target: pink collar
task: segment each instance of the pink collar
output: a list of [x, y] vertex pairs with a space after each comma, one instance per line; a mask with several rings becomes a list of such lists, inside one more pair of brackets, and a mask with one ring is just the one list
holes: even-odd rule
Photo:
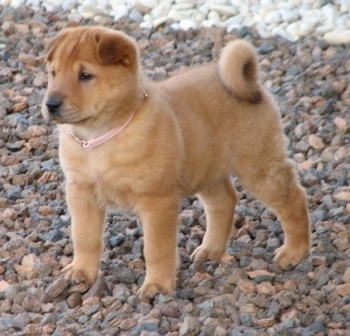
[[71, 128], [67, 128], [67, 133], [87, 151], [89, 151], [98, 146], [106, 142], [123, 131], [128, 125], [131, 121], [134, 115], [135, 115], [135, 111], [129, 118], [124, 125], [115, 128], [101, 136], [95, 139], [94, 139], [87, 141], [81, 139], [76, 136], [73, 132]]

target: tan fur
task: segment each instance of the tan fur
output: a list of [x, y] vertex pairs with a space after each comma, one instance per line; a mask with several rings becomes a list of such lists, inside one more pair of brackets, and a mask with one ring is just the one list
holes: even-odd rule
[[[137, 211], [141, 217], [144, 229], [146, 277], [140, 292], [150, 295], [160, 292], [171, 294], [175, 285], [177, 213], [179, 198], [196, 193], [204, 204], [207, 217], [207, 229], [202, 244], [193, 253], [193, 260], [225, 259], [226, 244], [230, 235], [237, 197], [230, 180], [230, 174], [236, 174], [244, 187], [275, 212], [281, 221], [285, 236], [285, 244], [277, 250], [275, 260], [284, 269], [294, 266], [308, 255], [310, 241], [308, 216], [304, 191], [300, 187], [291, 163], [287, 160], [279, 114], [269, 95], [258, 83], [257, 60], [252, 47], [244, 41], [234, 41], [224, 49], [219, 62], [191, 70], [160, 83], [154, 83], [143, 77], [136, 42], [122, 33], [99, 27], [84, 27], [64, 30], [50, 43], [47, 57], [49, 76], [48, 88], [43, 105], [43, 115], [57, 122], [60, 130], [60, 160], [67, 179], [66, 188], [68, 205], [72, 218], [72, 232], [74, 247], [74, 260], [64, 271], [69, 279], [88, 284], [93, 283], [98, 275], [105, 212], [108, 206], [123, 207]], [[124, 123], [135, 112], [132, 121], [120, 134], [88, 153], [66, 132], [68, 124], [76, 135], [85, 140], [95, 138]], [[52, 97], [62, 104], [56, 112], [50, 114], [46, 105]], [[83, 73], [91, 74], [94, 78], [84, 81], [78, 77]]]

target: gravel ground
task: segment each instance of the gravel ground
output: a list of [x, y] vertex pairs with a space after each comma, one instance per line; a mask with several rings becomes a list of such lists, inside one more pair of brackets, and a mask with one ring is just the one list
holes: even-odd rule
[[282, 244], [283, 237], [280, 225], [275, 216], [239, 187], [239, 181], [234, 181], [242, 199], [237, 207], [236, 225], [240, 227], [236, 238], [230, 241], [229, 250], [235, 259], [227, 263], [207, 262], [203, 264], [190, 262], [189, 255], [201, 241], [206, 226], [202, 206], [195, 197], [183, 200], [179, 220], [179, 248], [182, 263], [177, 275], [176, 293], [174, 297], [160, 295], [151, 300], [140, 299], [135, 294], [145, 276], [142, 230], [139, 219], [132, 214], [116, 210], [107, 217], [105, 235], [105, 249], [102, 256], [101, 276], [90, 290], [84, 293], [61, 277], [61, 269], [71, 261], [73, 248], [70, 239], [70, 217], [67, 211], [64, 194], [64, 182], [57, 156], [58, 141], [55, 127], [46, 123], [41, 116], [40, 107], [46, 84], [45, 67], [43, 63], [45, 40], [64, 27], [75, 25], [79, 17], [33, 11], [28, 8], [13, 9], [0, 7], [0, 245], [0, 335], [9, 335], [140, 335], [145, 336], [164, 335], [259, 336], [268, 335], [350, 335], [350, 129], [350, 56], [349, 45], [330, 46], [312, 37], [292, 43], [278, 38], [262, 40], [254, 29], [243, 28], [228, 35], [224, 29], [213, 28], [184, 32], [161, 26], [157, 31], [141, 30], [136, 23], [124, 21], [118, 23], [105, 19], [103, 25], [123, 30], [138, 39], [146, 74], [158, 81], [192, 65], [208, 62], [217, 56], [221, 47], [229, 40], [239, 37], [251, 41], [259, 52], [262, 80], [278, 101], [289, 142], [290, 157], [294, 159], [308, 195], [313, 241], [311, 256], [292, 271], [282, 272], [272, 262], [274, 250]]

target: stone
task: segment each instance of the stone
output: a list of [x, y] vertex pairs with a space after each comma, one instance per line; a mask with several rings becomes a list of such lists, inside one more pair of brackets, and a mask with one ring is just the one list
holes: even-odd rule
[[275, 287], [269, 282], [266, 281], [259, 284], [257, 284], [256, 289], [258, 293], [266, 294], [267, 295], [272, 296], [276, 295], [277, 291]]
[[184, 320], [180, 327], [179, 331], [179, 335], [182, 336], [198, 335], [200, 330], [200, 325], [198, 319], [195, 318], [190, 316], [185, 316]]
[[23, 308], [27, 311], [29, 312], [38, 313], [41, 311], [41, 301], [37, 296], [33, 295], [27, 295], [24, 299], [22, 303]]
[[46, 301], [49, 301], [57, 297], [62, 294], [69, 284], [69, 281], [64, 278], [60, 277], [62, 278], [59, 278], [50, 285], [46, 290], [45, 297]]
[[143, 14], [149, 13], [152, 9], [158, 5], [157, 1], [155, 0], [137, 0], [136, 2], [135, 0], [134, 7], [137, 9]]
[[350, 295], [350, 283], [347, 283], [339, 285], [336, 287], [336, 291], [340, 296], [345, 297]]
[[223, 5], [214, 3], [210, 3], [208, 7], [210, 11], [214, 11], [224, 16], [229, 17], [237, 14], [237, 10], [233, 7], [228, 5]]
[[257, 324], [261, 327], [268, 328], [273, 326], [276, 322], [274, 318], [264, 318], [266, 319], [261, 319], [257, 320]]
[[323, 149], [325, 146], [323, 140], [319, 137], [313, 134], [312, 133], [309, 137], [309, 144], [312, 148], [317, 149]]
[[8, 289], [10, 285], [7, 281], [3, 280], [1, 280], [0, 283], [0, 292], [4, 292]]
[[279, 11], [279, 12], [281, 16], [282, 22], [285, 22], [289, 23], [297, 21], [299, 18], [299, 13], [297, 9], [283, 8], [282, 7]]
[[348, 267], [345, 271], [343, 276], [342, 278], [345, 283], [350, 283], [350, 267]]
[[237, 284], [238, 287], [240, 291], [247, 293], [255, 293], [256, 291], [256, 287], [254, 283], [248, 280], [239, 280]]
[[334, 196], [337, 199], [344, 201], [350, 202], [350, 191], [343, 191], [341, 192], [340, 192]]
[[335, 125], [336, 125], [339, 130], [344, 131], [347, 129], [347, 123], [346, 119], [342, 118], [337, 116], [334, 120]]
[[324, 35], [324, 39], [327, 43], [332, 44], [345, 44], [350, 42], [350, 30], [346, 30], [342, 31], [334, 31], [328, 32]]

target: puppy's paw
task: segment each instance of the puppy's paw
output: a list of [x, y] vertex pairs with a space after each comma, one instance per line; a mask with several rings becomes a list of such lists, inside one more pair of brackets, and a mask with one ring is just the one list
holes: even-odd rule
[[213, 260], [228, 261], [232, 259], [233, 259], [233, 257], [227, 253], [222, 251], [214, 250], [207, 248], [206, 248], [201, 245], [201, 246], [197, 247], [193, 253], [192, 252], [191, 259], [193, 261], [199, 261], [203, 262], [207, 260]]
[[160, 294], [173, 295], [174, 291], [174, 285], [172, 281], [170, 282], [158, 283], [146, 282], [146, 281], [138, 291], [137, 294], [142, 297], [152, 297], [156, 295], [156, 294]]
[[65, 267], [62, 271], [65, 275], [65, 278], [71, 281], [76, 284], [80, 284], [82, 288], [83, 287], [87, 289], [94, 283], [97, 277], [98, 271], [99, 270], [89, 269], [85, 268], [75, 264], [73, 261], [72, 263]]
[[286, 245], [282, 245], [282, 246], [277, 249], [276, 248], [274, 260], [278, 265], [281, 268], [285, 270], [290, 270], [294, 268], [296, 266], [304, 259], [308, 256], [309, 252], [309, 247], [289, 247]]

